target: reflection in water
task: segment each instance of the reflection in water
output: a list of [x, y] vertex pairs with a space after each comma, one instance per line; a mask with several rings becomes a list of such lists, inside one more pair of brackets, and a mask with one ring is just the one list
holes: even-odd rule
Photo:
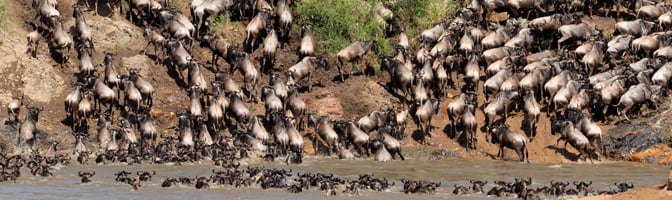
[[[360, 196], [344, 196], [340, 194], [339, 198], [368, 198], [397, 199], [401, 193], [400, 178], [442, 181], [442, 186], [434, 197], [452, 197], [453, 184], [468, 185], [470, 179], [487, 180], [491, 183], [485, 186], [489, 189], [493, 180], [511, 180], [515, 177], [533, 177], [533, 187], [548, 183], [552, 180], [593, 180], [592, 187], [599, 190], [614, 186], [614, 182], [627, 181], [632, 183], [637, 187], [648, 187], [666, 182], [668, 169], [662, 166], [620, 162], [613, 162], [593, 165], [587, 164], [528, 164], [500, 161], [476, 161], [453, 159], [448, 160], [415, 162], [412, 160], [383, 163], [367, 160], [347, 160], [317, 159], [308, 157], [303, 164], [290, 166], [279, 163], [251, 162], [251, 166], [262, 166], [278, 168], [293, 169], [293, 174], [311, 172], [332, 173], [336, 176], [354, 179], [361, 173], [373, 173], [377, 177], [395, 181], [396, 185], [388, 193], [365, 192]], [[191, 186], [179, 186], [168, 189], [160, 187], [161, 182], [168, 177], [183, 177], [209, 176], [216, 166], [208, 162], [197, 164], [185, 164], [181, 166], [157, 165], [91, 165], [87, 166], [75, 165], [52, 171], [56, 177], [34, 177], [27, 171], [22, 171], [22, 177], [15, 183], [0, 183], [0, 199], [10, 198], [15, 200], [17, 196], [28, 195], [24, 197], [34, 199], [93, 199], [144, 199], [148, 198], [175, 199], [235, 198], [246, 199], [312, 199], [321, 198], [325, 195], [322, 191], [312, 190], [297, 194], [291, 194], [279, 189], [265, 190], [258, 188], [236, 189], [228, 186], [218, 187], [213, 184], [209, 191], [196, 190]], [[114, 182], [114, 173], [123, 170], [134, 172], [140, 170], [155, 170], [157, 174], [150, 183], [144, 183], [139, 191], [133, 191], [129, 185]], [[96, 174], [92, 179], [93, 183], [81, 184], [78, 175], [79, 170], [84, 171], [96, 170]]]

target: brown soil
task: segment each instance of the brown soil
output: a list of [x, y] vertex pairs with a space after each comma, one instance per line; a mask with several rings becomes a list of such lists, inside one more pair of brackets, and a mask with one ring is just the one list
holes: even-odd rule
[[[6, 30], [0, 31], [0, 73], [4, 78], [0, 83], [0, 87], [5, 88], [0, 93], [0, 102], [3, 106], [13, 97], [22, 92], [26, 94], [30, 103], [44, 105], [45, 111], [40, 115], [39, 128], [62, 140], [60, 149], [67, 150], [72, 149], [74, 139], [68, 126], [62, 122], [66, 118], [62, 101], [70, 91], [69, 83], [74, 82], [79, 62], [73, 49], [70, 61], [65, 68], [57, 67], [44, 41], [39, 49], [37, 60], [24, 53], [26, 47], [25, 38], [28, 28], [23, 22], [34, 18], [34, 10], [30, 6], [29, 1], [6, 1], [9, 6], [10, 27]], [[151, 113], [156, 119], [159, 131], [163, 134], [174, 134], [172, 127], [177, 124], [176, 113], [186, 110], [189, 99], [186, 92], [178, 86], [176, 79], [170, 76], [166, 67], [152, 62], [153, 50], [148, 51], [149, 57], [142, 54], [146, 41], [142, 38], [141, 29], [118, 16], [113, 18], [92, 15], [91, 13], [85, 13], [88, 24], [92, 28], [97, 51], [93, 57], [95, 63], [102, 63], [104, 52], [116, 52], [116, 64], [123, 73], [129, 67], [130, 63], [144, 63], [143, 72], [157, 90], [154, 96], [155, 103]], [[344, 84], [331, 81], [338, 73], [334, 66], [328, 71], [317, 71], [314, 77], [318, 86], [313, 87], [313, 91], [301, 93], [301, 97], [305, 99], [311, 112], [336, 118], [355, 120], [375, 109], [391, 105], [398, 105], [398, 100], [383, 87], [388, 79], [386, 74], [374, 76], [353, 76], [348, 78]], [[485, 134], [479, 130], [477, 138], [477, 151], [467, 152], [458, 142], [443, 131], [447, 124], [446, 105], [453, 100], [449, 98], [440, 104], [440, 113], [431, 121], [434, 127], [429, 147], [421, 145], [410, 136], [416, 127], [410, 119], [403, 145], [406, 150], [417, 151], [445, 150], [455, 152], [460, 157], [474, 159], [492, 159], [498, 150], [498, 146], [485, 141]], [[543, 113], [538, 126], [538, 137], [529, 145], [530, 161], [555, 163], [574, 162], [576, 151], [570, 147], [568, 152], [554, 147], [558, 136], [550, 135], [549, 119]], [[286, 69], [296, 63], [299, 33], [294, 29], [291, 44], [277, 53], [277, 65]], [[66, 27], [73, 26], [71, 1], [60, 1], [61, 14], [64, 18]], [[192, 57], [205, 63], [210, 60], [211, 54], [208, 49], [195, 46]], [[514, 112], [508, 122], [512, 129], [521, 133], [522, 112]], [[263, 113], [263, 104], [247, 103], [253, 113]], [[228, 31], [242, 31], [241, 22], [224, 28]], [[90, 139], [95, 142], [95, 120], [91, 120]], [[506, 160], [518, 160], [515, 152], [506, 150]], [[213, 77], [211, 65], [206, 64], [205, 77]], [[306, 137], [306, 152], [313, 153], [311, 141]], [[243, 38], [227, 38], [234, 43], [242, 43]], [[480, 120], [484, 119], [483, 112], [477, 111], [475, 116]], [[257, 60], [260, 56], [260, 48], [251, 56]], [[261, 84], [266, 84], [268, 76], [262, 78]], [[605, 134], [612, 126], [603, 126]], [[451, 96], [457, 96], [458, 91], [451, 91]], [[229, 68], [220, 60], [221, 68]], [[481, 94], [479, 105], [485, 104]], [[241, 80], [240, 73], [236, 73], [236, 79]], [[305, 134], [313, 133], [309, 128]], [[180, 5], [189, 5], [183, 1]]]

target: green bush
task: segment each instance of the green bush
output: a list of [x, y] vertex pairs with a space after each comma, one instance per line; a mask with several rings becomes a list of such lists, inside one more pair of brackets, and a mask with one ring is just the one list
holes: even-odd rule
[[217, 34], [224, 32], [224, 27], [225, 29], [226, 25], [230, 24], [230, 18], [228, 12], [223, 13], [215, 16], [210, 17], [213, 18], [210, 23], [208, 27], [210, 33], [211, 32]]
[[114, 44], [114, 49], [117, 50], [126, 50], [130, 49], [129, 44], [128, 42], [119, 41]]
[[4, 29], [3, 30], [7, 29], [8, 23], [8, 15], [7, 17], [8, 8], [7, 4], [5, 0], [0, 0], [0, 28]]
[[[390, 55], [392, 51], [390, 39], [395, 41], [396, 37], [386, 38], [384, 29], [375, 19], [376, 11], [375, 6], [378, 1], [351, 0], [303, 0], [297, 4], [296, 11], [298, 24], [304, 23], [311, 24], [318, 44], [318, 53], [327, 55], [333, 59], [338, 51], [353, 42], [375, 39], [379, 45], [379, 51], [375, 57]], [[414, 47], [417, 42], [417, 37], [423, 30], [432, 26], [447, 17], [453, 16], [462, 8], [461, 1], [455, 0], [398, 0], [391, 9], [394, 13], [396, 23], [405, 28], [411, 46]], [[378, 59], [364, 58], [378, 71]]]
[[[298, 24], [306, 23], [311, 25], [318, 44], [318, 52], [321, 54], [327, 54], [332, 59], [338, 51], [355, 41], [366, 41], [374, 39], [379, 43], [379, 51], [377, 56], [389, 55], [392, 51], [383, 29], [375, 19], [375, 1], [370, 2], [359, 0], [304, 0], [297, 4], [296, 11], [298, 18]], [[377, 59], [370, 64], [377, 65]]]
[[416, 47], [418, 37], [422, 31], [433, 26], [445, 18], [452, 17], [459, 12], [463, 5], [457, 0], [401, 0], [390, 9], [393, 11], [399, 25], [405, 28], [407, 36], [409, 37], [409, 42], [411, 47]]

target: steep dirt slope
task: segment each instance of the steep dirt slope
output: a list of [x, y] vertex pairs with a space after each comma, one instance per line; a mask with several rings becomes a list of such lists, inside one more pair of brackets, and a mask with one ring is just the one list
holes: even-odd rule
[[[67, 67], [59, 67], [52, 57], [45, 42], [40, 46], [37, 59], [24, 54], [26, 47], [25, 36], [29, 30], [24, 21], [34, 18], [34, 10], [30, 6], [29, 1], [11, 1], [9, 14], [11, 21], [9, 29], [0, 31], [0, 75], [5, 77], [0, 82], [0, 102], [3, 106], [13, 97], [23, 92], [31, 104], [43, 105], [45, 110], [40, 117], [39, 128], [62, 141], [60, 149], [66, 150], [72, 147], [74, 139], [67, 124], [62, 100], [71, 91], [70, 84], [75, 80], [74, 75], [78, 70], [78, 61], [74, 47]], [[177, 123], [176, 113], [186, 111], [189, 100], [186, 91], [180, 88], [175, 73], [169, 70], [163, 65], [152, 62], [154, 50], [143, 49], [146, 43], [142, 35], [141, 29], [118, 16], [114, 18], [93, 15], [85, 12], [86, 19], [93, 32], [96, 51], [93, 57], [95, 63], [101, 63], [105, 52], [116, 52], [115, 63], [122, 73], [131, 67], [141, 68], [143, 74], [155, 87], [153, 114], [157, 121], [159, 132], [163, 134], [174, 134], [174, 128]], [[314, 75], [317, 85], [312, 92], [303, 92], [300, 96], [308, 102], [310, 112], [337, 118], [355, 120], [373, 110], [392, 105], [398, 105], [398, 101], [383, 87], [387, 82], [387, 73], [382, 73], [373, 77], [357, 76], [348, 78], [345, 83], [332, 82], [337, 73], [336, 67], [332, 66], [329, 71], [319, 71]], [[419, 159], [425, 159], [426, 152], [437, 150], [446, 150], [457, 153], [460, 157], [479, 159], [490, 159], [496, 154], [498, 147], [485, 140], [485, 134], [479, 130], [478, 135], [477, 151], [467, 153], [456, 140], [448, 137], [446, 107], [451, 98], [440, 103], [440, 112], [432, 122], [434, 127], [429, 147], [421, 145], [411, 137], [416, 127], [410, 120], [403, 146]], [[538, 137], [529, 145], [530, 158], [531, 162], [567, 162], [575, 159], [573, 148], [569, 147], [569, 153], [554, 147], [558, 136], [551, 136], [548, 118], [542, 113], [539, 125]], [[300, 39], [296, 25], [290, 45], [278, 52], [277, 68], [290, 68], [297, 60], [296, 50]], [[209, 49], [194, 46], [193, 57], [205, 64], [205, 75], [209, 82], [213, 75], [213, 69], [209, 63], [211, 56]], [[73, 26], [71, 1], [61, 1], [60, 9], [67, 28]], [[520, 127], [523, 113], [515, 111], [508, 123], [513, 130], [522, 133]], [[263, 114], [263, 104], [246, 103], [255, 114]], [[91, 120], [90, 137], [90, 146], [97, 146], [95, 140], [95, 120]], [[230, 35], [242, 35], [243, 27], [230, 25], [225, 29], [235, 33]], [[306, 137], [306, 152], [313, 153], [311, 140]], [[241, 45], [243, 38], [227, 38], [234, 43]], [[518, 159], [514, 152], [507, 151], [507, 159]], [[483, 113], [479, 109], [476, 116], [482, 126]], [[260, 48], [251, 56], [259, 61], [260, 57]], [[228, 70], [229, 66], [220, 61], [220, 67]], [[268, 77], [263, 76], [260, 85], [266, 84]], [[236, 80], [242, 80], [240, 73], [235, 73]], [[188, 5], [188, 1], [179, 1], [179, 5]], [[314, 131], [307, 129], [305, 134], [310, 135]], [[451, 91], [451, 96], [457, 96], [457, 91]], [[483, 105], [482, 95], [479, 99], [479, 105]], [[605, 132], [612, 126], [603, 126]], [[98, 68], [100, 75], [103, 69]]]

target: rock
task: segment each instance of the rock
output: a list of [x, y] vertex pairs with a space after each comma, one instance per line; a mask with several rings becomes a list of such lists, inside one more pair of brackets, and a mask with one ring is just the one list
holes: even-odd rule
[[[611, 158], [622, 159], [640, 162], [658, 162], [660, 163], [669, 162], [669, 159], [664, 158], [672, 153], [672, 150], [665, 145], [667, 131], [654, 125], [652, 126], [654, 118], [642, 118], [640, 119], [633, 119], [630, 124], [621, 124], [608, 131], [606, 136], [603, 140], [603, 147], [607, 156]], [[665, 119], [663, 123], [670, 123]]]
[[3, 153], [8, 153], [13, 152], [16, 143], [18, 139], [18, 124], [11, 122], [5, 121], [3, 120], [0, 124], [0, 152]]

